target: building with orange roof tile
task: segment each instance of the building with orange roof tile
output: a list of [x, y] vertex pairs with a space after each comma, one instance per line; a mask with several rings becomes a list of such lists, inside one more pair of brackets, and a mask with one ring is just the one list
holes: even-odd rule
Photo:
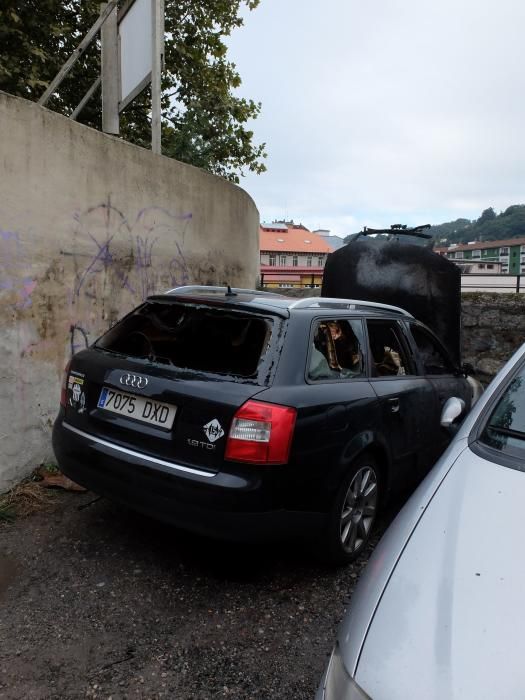
[[334, 249], [321, 235], [311, 232], [302, 225], [291, 222], [274, 222], [272, 223], [262, 223], [260, 227], [260, 257], [261, 285], [267, 287], [285, 288], [302, 287], [320, 287], [322, 283], [323, 272], [327, 257]]

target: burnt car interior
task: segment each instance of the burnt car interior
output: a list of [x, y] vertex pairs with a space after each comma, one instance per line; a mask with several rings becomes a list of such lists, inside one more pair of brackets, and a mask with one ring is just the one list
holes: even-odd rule
[[364, 370], [364, 360], [361, 345], [356, 334], [353, 329], [350, 321], [333, 319], [320, 322], [314, 332], [313, 348], [321, 354], [325, 362], [316, 354], [312, 354], [309, 372], [309, 379], [331, 378], [357, 376], [362, 374]]
[[403, 348], [395, 322], [384, 322], [368, 321], [367, 324], [372, 363], [372, 372], [373, 376], [398, 376], [410, 374], [409, 366], [406, 358], [406, 354]]
[[148, 302], [111, 329], [95, 345], [107, 351], [124, 354], [128, 356], [145, 359], [186, 369], [245, 377], [254, 376], [268, 344], [271, 332], [271, 324], [269, 320], [234, 312], [226, 312], [207, 307]]

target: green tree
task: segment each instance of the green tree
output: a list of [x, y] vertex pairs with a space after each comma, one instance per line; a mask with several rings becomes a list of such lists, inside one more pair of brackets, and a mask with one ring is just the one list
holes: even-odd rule
[[478, 224], [483, 224], [492, 221], [496, 218], [496, 214], [493, 208], [489, 207], [483, 211], [480, 217], [477, 221]]
[[[0, 11], [0, 90], [32, 100], [37, 100], [97, 18], [100, 4], [92, 0], [73, 0], [69, 3], [56, 0], [3, 0]], [[73, 71], [63, 83], [57, 96], [53, 97], [47, 106], [65, 114], [71, 113], [95, 79], [99, 72], [99, 48], [94, 44], [78, 62]], [[93, 102], [82, 115], [83, 122], [94, 126], [100, 126], [100, 106]]]
[[[242, 82], [234, 64], [228, 60], [225, 38], [244, 23], [240, 15], [241, 5], [253, 10], [260, 0], [208, 0], [204, 3], [194, 0], [166, 0], [166, 70], [163, 79], [163, 153], [237, 182], [246, 169], [257, 173], [264, 172], [265, 144], [254, 144], [254, 134], [247, 126], [260, 113], [260, 104], [234, 94]], [[0, 89], [36, 101], [97, 18], [100, 6], [98, 0], [72, 0], [65, 2], [54, 0], [4, 0], [0, 12]], [[98, 45], [93, 45], [82, 57], [49, 103], [48, 107], [70, 115], [100, 72], [100, 54]], [[146, 91], [121, 114], [121, 128], [123, 137], [139, 145], [150, 147], [149, 96]], [[100, 97], [94, 97], [79, 117], [79, 121], [100, 129]]]
[[525, 212], [525, 205], [521, 204], [517, 205], [512, 205], [508, 207], [505, 211], [501, 213], [501, 216], [521, 215]]
[[433, 235], [434, 240], [437, 245], [444, 242], [451, 243], [466, 239], [471, 233], [472, 222], [469, 220], [464, 218], [460, 218], [454, 221], [432, 226], [429, 232]]

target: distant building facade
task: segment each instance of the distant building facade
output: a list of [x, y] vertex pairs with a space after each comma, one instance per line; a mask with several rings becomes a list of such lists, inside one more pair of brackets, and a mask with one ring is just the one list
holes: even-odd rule
[[445, 256], [459, 266], [465, 274], [474, 273], [522, 275], [525, 271], [525, 238], [516, 238], [505, 240], [467, 243], [435, 248], [435, 252]]
[[312, 232], [322, 237], [331, 247], [333, 252], [334, 251], [345, 245], [344, 239], [340, 238], [339, 236], [331, 235], [330, 231], [326, 229], [317, 229]]
[[322, 230], [322, 235], [318, 232], [311, 232], [301, 224], [296, 224], [292, 222], [283, 222], [262, 223], [260, 227], [260, 285], [271, 288], [321, 287], [324, 268], [328, 254], [336, 249], [335, 245], [330, 243], [328, 239], [337, 238], [343, 244], [342, 239], [329, 235], [329, 231]]

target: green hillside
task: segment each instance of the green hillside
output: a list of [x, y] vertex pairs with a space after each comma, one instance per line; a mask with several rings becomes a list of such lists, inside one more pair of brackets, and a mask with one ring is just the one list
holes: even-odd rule
[[457, 243], [464, 243], [472, 241], [483, 241], [500, 240], [521, 237], [525, 237], [525, 205], [511, 205], [504, 211], [499, 214], [495, 213], [492, 207], [484, 210], [478, 219], [471, 221], [467, 219], [461, 218], [454, 221], [432, 226], [430, 232], [434, 235], [435, 245]]

